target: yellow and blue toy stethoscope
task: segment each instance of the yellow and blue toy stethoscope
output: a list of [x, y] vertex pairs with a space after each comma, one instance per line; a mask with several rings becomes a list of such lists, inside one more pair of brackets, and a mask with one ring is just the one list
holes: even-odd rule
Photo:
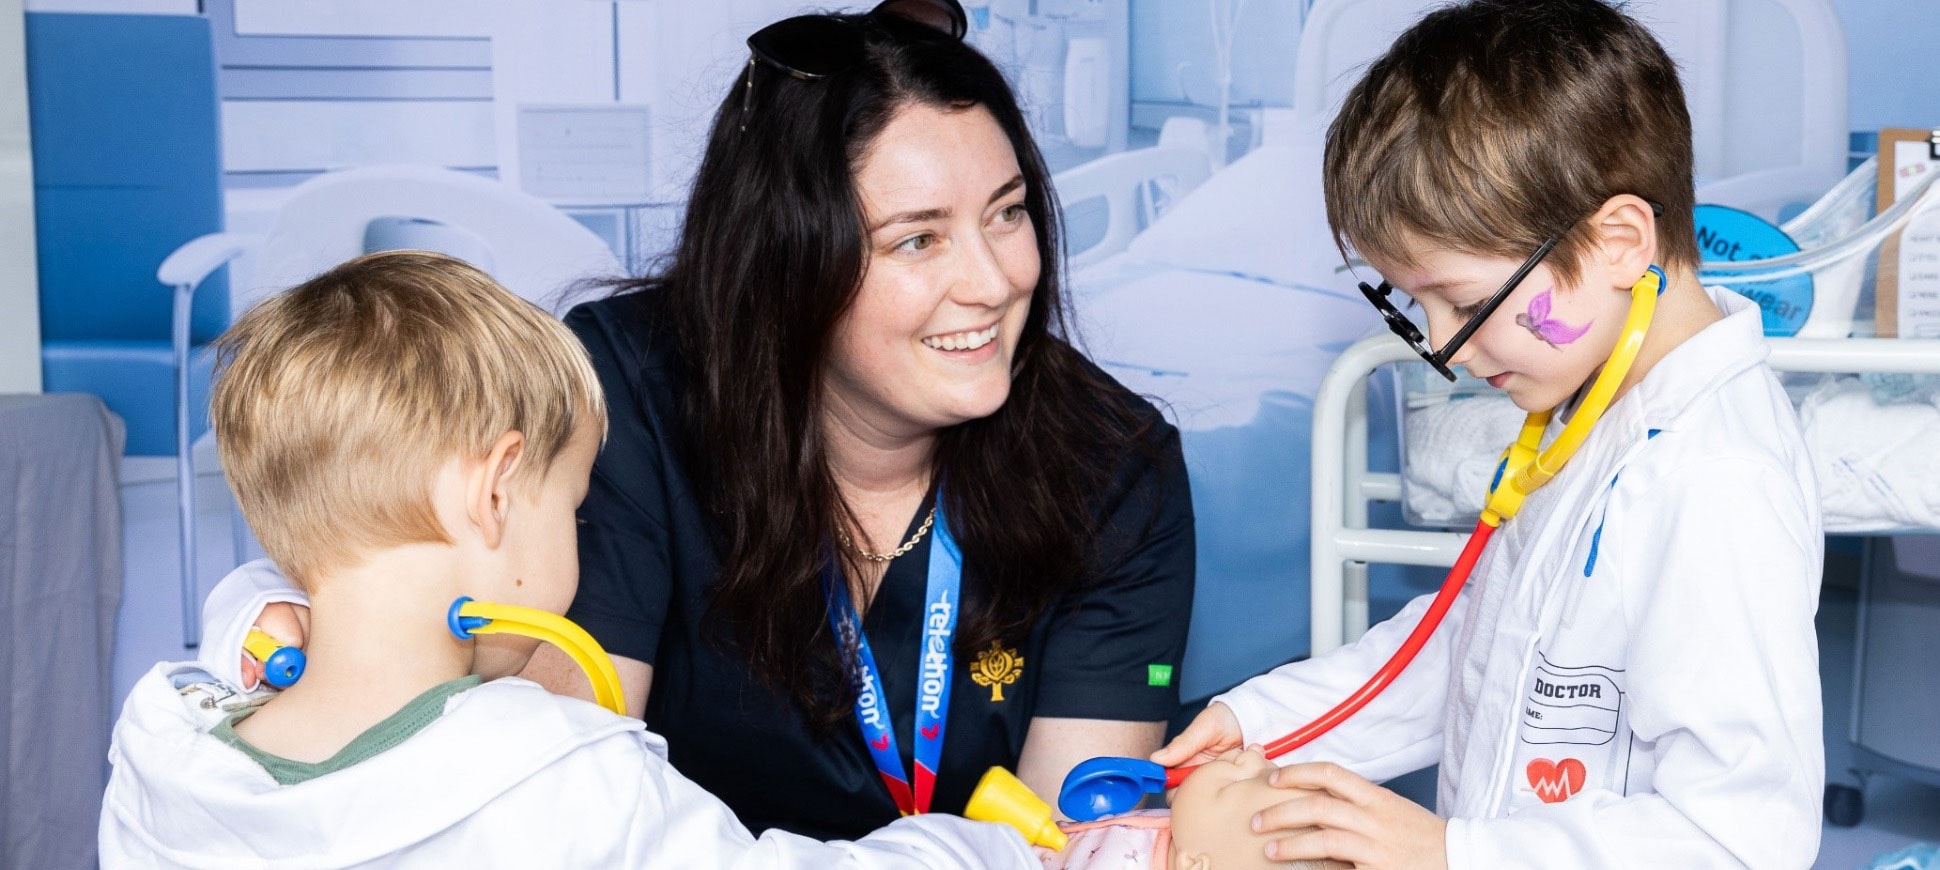
[[593, 687], [595, 703], [619, 715], [627, 715], [622, 688], [612, 661], [596, 640], [581, 627], [559, 615], [527, 607], [475, 601], [468, 597], [460, 597], [454, 601], [447, 613], [447, 627], [459, 640], [468, 640], [479, 634], [512, 634], [536, 639], [553, 645], [570, 656], [587, 675]]
[[[585, 672], [594, 688], [595, 702], [616, 714], [626, 715], [623, 691], [611, 659], [589, 634], [565, 617], [532, 608], [486, 602], [460, 596], [447, 610], [447, 627], [459, 640], [469, 640], [480, 634], [516, 634], [549, 643], [568, 654]], [[286, 688], [300, 679], [308, 660], [300, 648], [288, 646], [259, 629], [251, 628], [244, 642], [244, 650], [263, 664], [263, 680], [278, 689]]]
[[285, 645], [279, 640], [258, 628], [250, 627], [244, 641], [244, 650], [262, 665], [261, 680], [276, 688], [282, 689], [294, 684], [301, 676], [307, 664], [307, 657], [302, 649]]
[[[1540, 444], [1553, 413], [1547, 410], [1528, 414], [1515, 442], [1505, 450], [1481, 518], [1422, 620], [1390, 659], [1361, 688], [1326, 713], [1296, 731], [1264, 745], [1267, 758], [1276, 758], [1316, 739], [1353, 715], [1388, 687], [1411, 662], [1442, 622], [1495, 530], [1515, 515], [1527, 497], [1556, 475], [1577, 450], [1608, 407], [1633, 364], [1647, 334], [1657, 299], [1668, 285], [1663, 270], [1654, 265], [1632, 286], [1630, 307], [1614, 350], [1559, 436], [1545, 449]], [[1057, 805], [1071, 820], [1088, 821], [1133, 809], [1144, 795], [1179, 786], [1195, 766], [1167, 768], [1145, 759], [1102, 757], [1081, 762], [1066, 776]]]

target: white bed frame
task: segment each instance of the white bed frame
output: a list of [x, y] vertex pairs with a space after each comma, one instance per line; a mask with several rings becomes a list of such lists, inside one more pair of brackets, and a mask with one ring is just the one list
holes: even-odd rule
[[[1368, 628], [1367, 564], [1374, 563], [1449, 567], [1453, 565], [1468, 536], [1451, 531], [1368, 529], [1368, 507], [1371, 502], [1401, 500], [1401, 475], [1368, 470], [1367, 378], [1383, 365], [1417, 359], [1415, 353], [1391, 334], [1361, 340], [1340, 355], [1323, 380], [1314, 402], [1311, 481], [1311, 655], [1317, 656], [1363, 634]], [[1940, 340], [1870, 339], [1771, 339], [1770, 366], [1779, 371], [1842, 373], [1896, 372], [1940, 375]]]

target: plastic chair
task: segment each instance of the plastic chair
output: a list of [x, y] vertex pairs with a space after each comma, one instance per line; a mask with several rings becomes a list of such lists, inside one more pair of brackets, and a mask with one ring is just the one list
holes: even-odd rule
[[[621, 267], [613, 252], [591, 231], [548, 204], [498, 181], [437, 167], [402, 165], [358, 168], [321, 175], [294, 187], [265, 236], [230, 232], [210, 233], [182, 245], [162, 261], [155, 278], [173, 289], [178, 481], [193, 481], [193, 444], [187, 428], [194, 409], [188, 387], [192, 347], [188, 315], [195, 307], [198, 293], [222, 267], [248, 255], [249, 275], [231, 275], [236, 311], [267, 294], [285, 289], [358, 255], [400, 246], [427, 247], [469, 260], [521, 297], [557, 315], [569, 305], [568, 293], [579, 280], [620, 276]], [[195, 570], [196, 543], [192, 485], [183, 485], [179, 500], [183, 566], [182, 587], [185, 638], [194, 645], [200, 624]]]
[[[563, 291], [580, 278], [619, 275], [621, 267], [612, 250], [595, 234], [554, 207], [499, 181], [433, 166], [395, 165], [349, 169], [320, 175], [293, 188], [265, 235], [219, 232], [193, 240], [170, 255], [158, 275], [163, 284], [190, 291], [221, 266], [248, 252], [250, 275], [240, 277], [234, 305], [239, 310], [264, 295], [289, 287], [351, 258], [387, 247], [373, 242], [382, 236], [400, 240], [397, 224], [405, 222], [447, 227], [449, 231], [418, 236], [419, 240], [441, 236], [450, 244], [438, 245], [444, 252], [473, 261], [513, 292], [556, 314], [566, 306]], [[490, 256], [478, 254], [480, 244]]]
[[[29, 87], [44, 390], [97, 394], [127, 425], [126, 455], [167, 456], [178, 447], [169, 386], [178, 370], [169, 299], [150, 284], [156, 264], [185, 241], [223, 228], [215, 69], [209, 22], [196, 16], [45, 13], [29, 12], [25, 17], [25, 56]], [[176, 312], [195, 347], [215, 337], [229, 320], [227, 292], [206, 293], [192, 311]], [[189, 378], [198, 393], [207, 386], [206, 369]], [[196, 414], [190, 429], [199, 433], [207, 422]]]
[[[1731, 205], [1776, 221], [1787, 207], [1813, 202], [1845, 174], [1848, 149], [1847, 62], [1843, 32], [1830, 0], [1661, 0], [1629, 11], [1649, 26], [1679, 66], [1692, 123], [1698, 201]], [[1321, 136], [1343, 98], [1365, 69], [1402, 31], [1445, 0], [1318, 0], [1306, 17], [1296, 58], [1293, 119], [1303, 134]]]

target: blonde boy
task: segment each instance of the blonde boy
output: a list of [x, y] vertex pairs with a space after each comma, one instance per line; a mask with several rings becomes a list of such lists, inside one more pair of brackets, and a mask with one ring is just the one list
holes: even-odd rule
[[116, 728], [100, 836], [103, 866], [383, 865], [622, 866], [829, 866], [858, 859], [874, 866], [1028, 866], [1031, 857], [1015, 832], [938, 816], [900, 823], [854, 844], [827, 844], [775, 832], [756, 840], [715, 800], [665, 764], [665, 744], [635, 721], [515, 678], [537, 642], [504, 634], [459, 641], [445, 627], [446, 610], [460, 596], [563, 613], [577, 586], [575, 517], [606, 422], [602, 393], [583, 351], [568, 329], [461, 262], [425, 252], [394, 252], [356, 259], [252, 309], [220, 340], [221, 374], [211, 402], [222, 459], [243, 510], [270, 556], [308, 596], [307, 669], [295, 687], [209, 726], [188, 687], [203, 676], [193, 666], [163, 663], [137, 684]]

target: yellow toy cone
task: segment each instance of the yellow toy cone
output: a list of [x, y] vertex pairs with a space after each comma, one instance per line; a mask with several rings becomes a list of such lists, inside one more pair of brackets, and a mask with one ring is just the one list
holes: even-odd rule
[[973, 820], [1006, 824], [1019, 831], [1031, 844], [1061, 851], [1068, 842], [1066, 835], [1055, 825], [1050, 806], [1007, 770], [1000, 767], [991, 767], [982, 778], [966, 804], [964, 816]]

